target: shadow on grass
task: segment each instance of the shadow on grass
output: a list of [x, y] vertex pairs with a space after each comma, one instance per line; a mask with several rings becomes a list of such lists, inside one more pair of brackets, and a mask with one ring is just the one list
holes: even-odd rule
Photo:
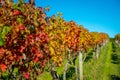
[[119, 48], [115, 42], [113, 42], [112, 45], [113, 50], [112, 51], [113, 53], [111, 55], [111, 60], [113, 61], [110, 61], [114, 64], [120, 64], [120, 55], [118, 55], [119, 49]]
[[116, 50], [114, 49], [111, 51], [116, 52]]
[[120, 80], [120, 77], [119, 77], [115, 75], [112, 75], [110, 76], [111, 80]]
[[[66, 80], [71, 80], [69, 79], [73, 78], [74, 74], [75, 74], [75, 70], [74, 67], [70, 67], [67, 71], [66, 76]], [[59, 77], [60, 80], [63, 80], [63, 75], [62, 73]]]
[[85, 60], [85, 62], [91, 61], [89, 60], [92, 59], [93, 57], [93, 52], [90, 52], [87, 56]]
[[111, 55], [112, 62], [111, 60], [111, 62], [115, 64], [119, 64], [120, 63], [120, 59], [118, 55], [114, 53]]

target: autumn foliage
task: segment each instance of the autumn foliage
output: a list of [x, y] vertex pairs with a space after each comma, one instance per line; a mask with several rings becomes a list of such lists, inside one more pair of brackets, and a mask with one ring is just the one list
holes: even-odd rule
[[[38, 7], [38, 8], [33, 7], [29, 4], [22, 4], [10, 5], [8, 5], [8, 7], [6, 3], [5, 7], [3, 6], [0, 7], [0, 22], [1, 34], [4, 44], [1, 45], [0, 50], [0, 67], [3, 72], [4, 72], [12, 66], [12, 68], [13, 68], [17, 67], [20, 72], [25, 76], [23, 77], [29, 78], [31, 71], [33, 68], [35, 72], [36, 70], [36, 74], [42, 73], [40, 69], [44, 68], [46, 64], [50, 57], [48, 47], [48, 43], [49, 39], [48, 35], [45, 30], [45, 28], [47, 25], [46, 21], [45, 20], [46, 16], [43, 9]], [[20, 9], [15, 9], [19, 7], [20, 5]], [[36, 69], [34, 68], [32, 67], [36, 67]], [[39, 65], [38, 66], [38, 67], [35, 66]], [[7, 28], [7, 33], [6, 31]], [[6, 33], [5, 35], [3, 34]], [[6, 8], [7, 7], [9, 8]]]
[[[74, 53], [71, 55], [76, 55], [80, 51], [84, 52], [87, 48], [92, 48], [96, 46], [97, 45], [99, 45], [108, 39], [108, 35], [104, 33], [92, 32], [90, 32], [82, 26], [77, 24], [73, 21], [68, 21], [70, 22], [65, 21], [60, 12], [58, 15], [53, 15], [52, 17], [48, 17], [45, 12], [45, 9], [41, 7], [35, 7], [33, 2], [29, 3], [25, 3], [21, 0], [20, 1], [19, 3], [15, 3], [12, 1], [5, 0], [7, 1], [1, 1], [0, 8], [0, 68], [1, 72], [11, 71], [12, 69], [11, 75], [14, 75], [12, 74], [15, 68], [17, 68], [19, 72], [20, 73], [13, 77], [20, 78], [20, 80], [23, 75], [25, 77], [24, 78], [28, 79], [36, 76], [33, 75], [38, 75], [42, 73], [44, 69], [48, 62], [52, 65], [59, 66], [61, 66], [63, 61], [66, 57], [68, 55], [67, 52], [69, 50]], [[20, 75], [21, 73], [22, 75], [21, 77]]]

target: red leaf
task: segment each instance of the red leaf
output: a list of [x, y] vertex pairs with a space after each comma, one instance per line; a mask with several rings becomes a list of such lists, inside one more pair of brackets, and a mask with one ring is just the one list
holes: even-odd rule
[[22, 58], [23, 60], [23, 55], [19, 55], [18, 57], [17, 55], [17, 60], [19, 63]]
[[22, 53], [24, 51], [25, 47], [23, 46], [20, 47], [20, 52]]
[[42, 57], [42, 53], [41, 55], [40, 51], [36, 50], [36, 52], [35, 50], [36, 56], [41, 58]]
[[4, 64], [0, 64], [0, 67], [3, 72], [5, 72], [7, 68], [8, 67]]
[[35, 40], [36, 43], [39, 39], [39, 37], [36, 37]]
[[20, 11], [19, 10], [15, 10], [13, 13], [13, 15], [19, 15], [20, 13]]
[[6, 51], [5, 49], [1, 48], [0, 51], [0, 53], [4, 54]]
[[33, 62], [34, 61], [35, 64], [38, 60], [38, 58], [34, 58]]
[[19, 25], [19, 30], [25, 30], [25, 28], [26, 30], [25, 25], [21, 25], [20, 27]]
[[37, 57], [40, 57], [41, 59], [42, 55], [41, 53], [40, 53], [36, 53]]
[[15, 58], [13, 56], [9, 56], [9, 60], [13, 60]]
[[23, 72], [24, 77], [27, 79], [29, 79], [29, 73], [27, 72]]

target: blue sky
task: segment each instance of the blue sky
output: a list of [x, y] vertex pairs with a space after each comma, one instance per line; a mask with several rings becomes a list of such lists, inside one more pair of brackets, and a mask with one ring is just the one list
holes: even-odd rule
[[110, 37], [114, 37], [115, 34], [120, 33], [120, 0], [35, 0], [36, 7], [37, 6], [42, 6], [43, 8], [47, 6], [48, 6], [50, 7], [50, 11], [48, 12], [47, 13], [48, 16], [50, 16], [54, 14], [57, 14], [57, 12], [62, 12], [63, 16], [66, 21], [74, 20], [77, 24], [82, 25], [90, 31], [95, 31], [108, 33]]

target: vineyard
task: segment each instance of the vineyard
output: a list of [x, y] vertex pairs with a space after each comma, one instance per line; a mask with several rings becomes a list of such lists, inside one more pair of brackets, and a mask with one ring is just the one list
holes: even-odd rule
[[25, 3], [24, 0], [18, 0], [18, 3], [16, 3], [12, 0], [0, 0], [0, 80], [55, 80], [120, 80], [120, 34], [117, 34], [114, 39], [111, 39], [108, 34], [101, 32], [91, 32], [87, 29], [73, 21], [66, 21], [63, 17], [61, 13], [56, 14], [58, 15], [52, 14], [54, 15], [50, 17], [46, 15], [46, 12], [49, 11], [49, 7], [44, 8], [35, 6], [34, 0], [29, 0], [29, 3]]

